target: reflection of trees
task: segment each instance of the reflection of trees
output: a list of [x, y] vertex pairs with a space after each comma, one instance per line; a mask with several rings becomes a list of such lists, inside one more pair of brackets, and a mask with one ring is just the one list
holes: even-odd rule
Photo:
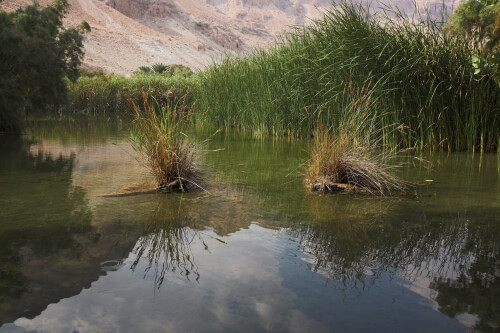
[[430, 288], [437, 291], [436, 300], [442, 312], [453, 317], [462, 313], [476, 314], [480, 320], [476, 328], [482, 331], [489, 331], [500, 326], [499, 308], [500, 292], [499, 283], [500, 253], [500, 227], [495, 219], [495, 210], [482, 208], [469, 209], [466, 214], [415, 211], [410, 215], [408, 211], [376, 214], [368, 214], [364, 220], [358, 215], [349, 215], [349, 203], [343, 203], [343, 211], [339, 209], [339, 214], [322, 223], [299, 225], [291, 228], [290, 232], [299, 239], [300, 250], [312, 257], [311, 269], [325, 274], [328, 278], [341, 283], [347, 288], [363, 288], [382, 274], [398, 275], [409, 280], [419, 277], [426, 277], [431, 281]]
[[158, 201], [158, 205], [149, 220], [143, 224], [142, 235], [138, 241], [134, 250], [136, 257], [131, 268], [135, 271], [141, 263], [145, 265], [144, 272], [145, 276], [152, 271], [156, 287], [159, 289], [164, 281], [168, 272], [177, 272], [189, 279], [192, 273], [197, 281], [200, 277], [191, 251], [191, 245], [194, 239], [200, 237], [189, 211], [188, 202], [183, 202], [181, 196], [171, 196], [166, 198], [162, 198]]
[[29, 144], [17, 139], [7, 140], [0, 148], [0, 183], [2, 183], [0, 194], [0, 261], [0, 314], [4, 321], [17, 318], [16, 312], [8, 309], [17, 307], [15, 301], [30, 291], [29, 277], [24, 276], [23, 269], [29, 262], [29, 258], [41, 258], [63, 250], [76, 257], [80, 254], [81, 250], [74, 237], [79, 234], [88, 234], [91, 230], [91, 212], [87, 205], [84, 189], [72, 186], [71, 173], [73, 166], [74, 156], [67, 158], [60, 156], [56, 158], [41, 152], [32, 155], [28, 152]]
[[418, 275], [420, 271], [431, 271], [435, 274], [440, 275], [467, 264], [471, 258], [471, 254], [465, 254], [460, 251], [464, 234], [468, 228], [454, 225], [449, 226], [449, 228], [429, 230], [429, 226], [421, 226], [407, 225], [404, 221], [398, 229], [389, 224], [383, 225], [376, 223], [352, 223], [348, 222], [322, 226], [306, 225], [297, 230], [301, 241], [301, 249], [315, 257], [314, 270], [322, 269], [327, 271], [336, 280], [348, 280], [363, 276], [366, 267], [377, 268], [377, 270], [385, 271], [391, 267], [399, 269], [401, 274], [409, 276]]
[[[478, 318], [475, 329], [482, 332], [495, 332], [500, 326], [500, 227], [493, 217], [490, 224], [480, 225], [470, 223], [465, 225], [467, 231], [460, 252], [472, 259], [455, 277], [448, 278], [444, 277], [435, 277], [429, 287], [437, 291], [436, 301], [439, 305], [439, 310], [451, 317], [464, 313], [476, 314]], [[487, 216], [490, 215], [494, 217], [499, 212], [495, 210], [489, 211], [482, 208], [479, 213]]]
[[95, 143], [104, 143], [108, 142], [119, 133], [123, 130], [123, 124], [121, 119], [121, 115], [116, 115], [111, 115], [90, 117], [84, 115], [82, 116], [74, 115], [66, 119], [56, 121], [56, 120], [43, 121], [37, 120], [32, 123], [28, 123], [24, 132], [24, 136], [28, 138], [33, 138], [37, 140], [52, 141], [56, 141], [62, 145], [73, 144], [78, 144], [82, 146]]
[[462, 313], [476, 314], [479, 320], [476, 324], [474, 328], [479, 331], [484, 332], [493, 332], [500, 327], [500, 279], [498, 271], [499, 267], [498, 259], [487, 255], [480, 255], [470, 267], [468, 271], [463, 273], [457, 278], [453, 279], [439, 278], [434, 279], [430, 287], [438, 292], [436, 299], [439, 305], [439, 310], [449, 316], [454, 317]]

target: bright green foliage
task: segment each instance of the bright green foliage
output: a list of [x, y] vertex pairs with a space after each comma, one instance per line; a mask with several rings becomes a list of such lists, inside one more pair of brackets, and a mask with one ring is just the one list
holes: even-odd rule
[[56, 0], [49, 6], [42, 8], [35, 2], [31, 5], [13, 12], [0, 11], [0, 131], [10, 131], [19, 129], [24, 112], [32, 112], [45, 109], [49, 105], [56, 105], [64, 101], [66, 90], [64, 76], [74, 81], [78, 76], [78, 70], [83, 54], [83, 35], [76, 29], [64, 29], [62, 22], [63, 15], [68, 11], [69, 7], [67, 0]]
[[461, 3], [444, 28], [449, 34], [465, 36], [467, 40], [471, 42], [472, 46], [477, 50], [477, 54], [473, 57], [473, 63], [476, 74], [481, 74], [488, 70], [496, 74], [497, 80], [500, 80], [500, 3], [498, 0], [466, 0]]
[[445, 28], [448, 31], [455, 34], [465, 34], [481, 47], [488, 51], [492, 51], [498, 47], [498, 43], [500, 39], [500, 2], [497, 0], [467, 0], [462, 2], [453, 14]]
[[349, 92], [351, 86], [362, 87], [378, 101], [375, 109], [381, 116], [377, 118], [381, 129], [398, 124], [400, 131], [382, 131], [384, 144], [432, 150], [496, 150], [500, 139], [500, 88], [490, 73], [479, 76], [475, 75], [472, 60], [475, 50], [461, 35], [444, 34], [440, 25], [432, 21], [410, 20], [404, 17], [387, 17], [370, 15], [365, 7], [345, 3], [330, 10], [322, 20], [305, 29], [299, 29], [284, 39], [277, 48], [266, 51], [259, 51], [245, 58], [228, 57], [222, 63], [212, 67], [202, 74], [202, 88], [199, 94], [199, 108], [204, 111], [207, 119], [219, 125], [269, 133], [293, 135], [311, 135], [320, 124], [329, 127], [338, 125], [338, 117], [352, 98]]

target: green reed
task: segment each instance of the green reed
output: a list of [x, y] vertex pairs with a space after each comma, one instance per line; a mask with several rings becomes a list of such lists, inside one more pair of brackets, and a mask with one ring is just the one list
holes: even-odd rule
[[402, 147], [415, 147], [421, 150], [493, 151], [498, 149], [500, 121], [500, 87], [489, 74], [475, 75], [472, 60], [474, 51], [466, 40], [456, 36], [448, 36], [442, 32], [442, 24], [429, 19], [409, 18], [399, 13], [370, 14], [365, 7], [346, 3], [332, 8], [322, 19], [303, 29], [298, 29], [278, 41], [276, 47], [266, 51], [260, 50], [247, 57], [228, 56], [219, 64], [214, 65], [201, 74], [201, 88], [198, 94], [199, 106], [207, 120], [217, 125], [247, 129], [262, 133], [283, 134], [298, 136], [310, 136], [321, 122], [326, 127], [333, 125], [344, 104], [345, 92], [352, 85], [377, 87], [375, 92], [384, 124], [398, 124], [403, 131], [384, 132], [384, 143]]

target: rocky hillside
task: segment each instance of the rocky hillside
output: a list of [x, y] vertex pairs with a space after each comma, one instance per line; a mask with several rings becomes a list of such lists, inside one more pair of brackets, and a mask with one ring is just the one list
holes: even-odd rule
[[[92, 26], [92, 32], [87, 35], [85, 46], [86, 52], [84, 63], [87, 67], [96, 68], [127, 74], [141, 66], [161, 62], [168, 64], [180, 63], [196, 69], [201, 69], [217, 59], [225, 52], [245, 53], [256, 47], [264, 47], [272, 44], [276, 35], [288, 29], [293, 25], [304, 25], [308, 19], [320, 18], [322, 11], [330, 6], [330, 0], [69, 0], [73, 8], [65, 21], [68, 26], [77, 25], [82, 20], [86, 20]], [[29, 4], [31, 0], [4, 0], [0, 6], [4, 9], [11, 10]], [[413, 8], [412, 0], [391, 0], [403, 9]], [[426, 0], [417, 0], [424, 9], [436, 3]], [[42, 4], [49, 0], [42, 0]]]

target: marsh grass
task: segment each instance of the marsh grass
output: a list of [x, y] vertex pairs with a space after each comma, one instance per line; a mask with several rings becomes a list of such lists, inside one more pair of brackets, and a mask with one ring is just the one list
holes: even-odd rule
[[[344, 111], [339, 107], [343, 91], [350, 81], [360, 86], [367, 82], [379, 82], [378, 94], [380, 111], [389, 123], [402, 124], [411, 130], [385, 137], [386, 143], [395, 146], [415, 147], [420, 150], [496, 151], [500, 137], [500, 88], [491, 75], [475, 75], [472, 58], [475, 52], [467, 41], [458, 36], [447, 35], [441, 30], [442, 22], [417, 17], [411, 18], [397, 12], [372, 14], [363, 6], [345, 2], [329, 10], [323, 19], [312, 23], [309, 27], [297, 30], [278, 41], [276, 47], [269, 50], [259, 50], [247, 57], [228, 57], [201, 74], [203, 88], [199, 93], [200, 109], [206, 112], [207, 119], [219, 126], [231, 127], [278, 135], [307, 136], [312, 135], [320, 122], [327, 127], [334, 125], [333, 119]], [[329, 108], [332, 116], [329, 120], [324, 110]]]
[[193, 186], [199, 186], [200, 180], [200, 173], [197, 168], [195, 144], [185, 135], [185, 130], [190, 120], [191, 110], [184, 100], [177, 101], [175, 100], [164, 103], [160, 102], [153, 97], [149, 97], [143, 92], [143, 102], [141, 108], [133, 100], [129, 100], [132, 106], [134, 119], [132, 126], [131, 138], [134, 148], [139, 152], [142, 159], [151, 172], [155, 179], [159, 190], [167, 192], [177, 191], [184, 192], [194, 188]]
[[320, 123], [314, 134], [314, 140], [307, 166], [305, 183], [312, 189], [327, 192], [333, 192], [337, 190], [346, 190], [364, 192], [379, 195], [389, 195], [403, 192], [407, 188], [408, 184], [394, 174], [395, 170], [400, 164], [398, 160], [399, 149], [384, 144], [384, 131], [388, 132], [402, 130], [397, 124], [384, 125], [381, 130], [381, 121], [385, 117], [377, 111], [378, 101], [373, 95], [373, 91], [364, 86], [356, 90], [351, 83], [344, 94], [348, 95], [342, 113], [338, 115], [336, 120], [332, 120], [335, 124], [326, 128]]

